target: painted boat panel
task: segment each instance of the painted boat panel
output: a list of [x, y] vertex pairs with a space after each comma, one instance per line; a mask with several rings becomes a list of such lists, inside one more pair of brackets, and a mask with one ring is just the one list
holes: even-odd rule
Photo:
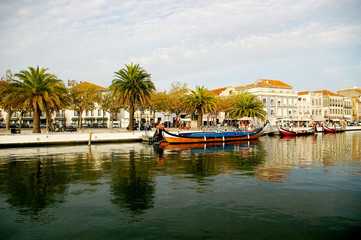
[[165, 141], [171, 144], [195, 143], [205, 143], [220, 142], [239, 141], [243, 141], [254, 140], [262, 136], [264, 130], [266, 126], [266, 123], [264, 126], [256, 131], [248, 132], [235, 131], [231, 132], [227, 132], [201, 133], [197, 132], [195, 133], [177, 134], [169, 133], [168, 131], [164, 131], [164, 137]]
[[281, 135], [286, 136], [300, 136], [311, 135], [315, 133], [315, 129], [313, 127], [312, 129], [300, 130], [294, 131], [285, 129], [281, 127], [279, 127], [279, 133], [280, 131]]

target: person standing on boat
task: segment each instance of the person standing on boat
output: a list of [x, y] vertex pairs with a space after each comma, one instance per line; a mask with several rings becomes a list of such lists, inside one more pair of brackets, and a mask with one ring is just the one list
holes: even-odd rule
[[154, 139], [154, 141], [158, 142], [162, 141], [164, 137], [163, 136], [164, 126], [161, 122], [156, 128], [156, 130], [153, 137]]

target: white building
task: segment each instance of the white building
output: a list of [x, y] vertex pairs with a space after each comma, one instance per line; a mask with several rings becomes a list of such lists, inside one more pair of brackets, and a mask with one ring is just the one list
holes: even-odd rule
[[241, 92], [246, 91], [255, 95], [262, 101], [265, 106], [265, 110], [267, 113], [268, 120], [270, 121], [271, 125], [274, 125], [276, 120], [281, 119], [298, 119], [298, 94], [293, 92], [291, 86], [279, 80], [260, 79], [253, 84], [237, 87], [236, 86], [236, 91]]
[[306, 91], [304, 92], [299, 92], [298, 95], [298, 120], [301, 121], [324, 121], [323, 112], [323, 104], [322, 99], [323, 101], [323, 95], [318, 92], [314, 92]]

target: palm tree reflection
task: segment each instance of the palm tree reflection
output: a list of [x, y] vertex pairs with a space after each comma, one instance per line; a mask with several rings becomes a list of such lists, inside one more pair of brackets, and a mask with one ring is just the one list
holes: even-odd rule
[[45, 209], [56, 204], [63, 202], [67, 187], [67, 174], [64, 170], [64, 163], [51, 158], [43, 159], [37, 159], [39, 160], [26, 162], [16, 161], [9, 162], [2, 168], [5, 170], [0, 173], [0, 192], [8, 196], [8, 203], [23, 215], [29, 215], [32, 220], [41, 220], [42, 217], [46, 219], [43, 215]]
[[111, 187], [111, 193], [115, 197], [112, 199], [112, 203], [117, 205], [122, 208], [125, 208], [136, 214], [140, 214], [148, 209], [153, 208], [154, 200], [155, 186], [154, 182], [150, 179], [149, 166], [150, 163], [148, 162], [140, 155], [140, 161], [136, 161], [136, 156], [133, 150], [129, 152], [129, 167], [125, 166], [125, 162], [121, 161], [115, 161], [115, 172], [113, 173]]

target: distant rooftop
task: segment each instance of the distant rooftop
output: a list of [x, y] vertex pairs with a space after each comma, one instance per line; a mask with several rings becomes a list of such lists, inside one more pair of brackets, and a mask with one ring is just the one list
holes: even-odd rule
[[236, 90], [240, 90], [246, 88], [254, 87], [259, 86], [277, 87], [290, 88], [292, 88], [293, 87], [279, 80], [261, 79], [260, 79], [255, 82], [255, 83], [247, 85], [236, 87]]
[[84, 81], [85, 82], [81, 82], [80, 84], [74, 86], [73, 88], [77, 89], [78, 88], [93, 87], [99, 90], [107, 90], [107, 88], [102, 87], [95, 84], [94, 84]]
[[217, 89], [213, 90], [210, 90], [210, 92], [215, 93], [213, 94], [218, 95], [223, 92], [226, 88], [226, 87]]
[[340, 95], [339, 95], [330, 91], [326, 90], [320, 90], [318, 91], [312, 91], [315, 93], [322, 93], [323, 95], [338, 96], [342, 96]]

